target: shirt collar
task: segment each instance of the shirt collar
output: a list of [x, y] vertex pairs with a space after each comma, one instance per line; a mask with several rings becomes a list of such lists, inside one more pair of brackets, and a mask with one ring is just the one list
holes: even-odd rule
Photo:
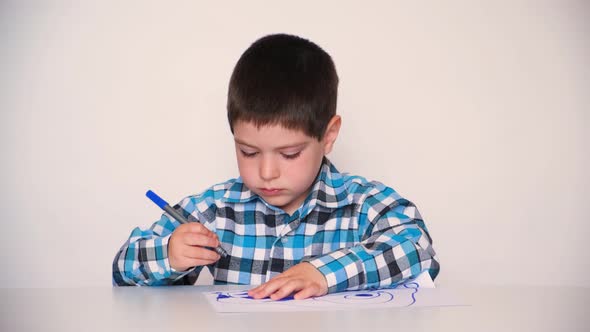
[[[308, 214], [317, 205], [333, 209], [342, 207], [351, 204], [348, 192], [344, 183], [343, 174], [339, 172], [333, 164], [324, 156], [319, 173], [313, 185], [311, 190], [303, 204], [299, 209], [301, 217]], [[256, 199], [262, 199], [245, 186], [241, 177], [239, 177], [226, 192], [223, 197], [226, 202], [235, 203], [244, 203]]]

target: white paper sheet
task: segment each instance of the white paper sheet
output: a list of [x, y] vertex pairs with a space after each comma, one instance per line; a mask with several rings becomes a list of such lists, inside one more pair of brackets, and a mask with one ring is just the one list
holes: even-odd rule
[[344, 310], [372, 309], [377, 308], [409, 307], [446, 306], [465, 305], [457, 297], [447, 290], [433, 288], [434, 284], [427, 272], [415, 279], [399, 285], [395, 288], [385, 289], [341, 292], [303, 300], [296, 300], [289, 298], [278, 301], [267, 299], [255, 300], [248, 296], [247, 289], [227, 292], [213, 292], [205, 293], [206, 298], [216, 311], [221, 313], [258, 312], [299, 311]]

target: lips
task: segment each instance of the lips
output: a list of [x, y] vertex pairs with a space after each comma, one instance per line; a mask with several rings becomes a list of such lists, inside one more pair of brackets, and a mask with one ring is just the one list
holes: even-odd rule
[[274, 188], [259, 188], [262, 193], [266, 196], [274, 196], [279, 195], [282, 191], [282, 189]]

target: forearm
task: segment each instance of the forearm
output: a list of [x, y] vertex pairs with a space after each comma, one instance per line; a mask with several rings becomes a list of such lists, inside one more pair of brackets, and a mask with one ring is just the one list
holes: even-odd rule
[[[160, 219], [152, 225], [149, 229], [135, 228], [128, 239], [115, 256], [113, 263], [113, 285], [165, 285], [194, 284], [203, 266], [199, 266], [180, 273], [170, 266], [169, 253], [169, 243], [172, 235], [181, 224], [167, 213], [163, 213]], [[196, 222], [211, 223], [214, 219], [214, 215], [208, 218], [200, 213], [197, 208], [199, 204], [204, 205], [203, 210], [208, 211], [213, 202], [214, 191], [209, 190], [201, 195], [187, 197], [173, 207], [181, 213], [187, 220]]]
[[438, 275], [439, 265], [429, 237], [415, 222], [403, 224], [404, 228], [401, 232], [394, 232], [393, 228], [373, 235], [366, 240], [355, 246], [348, 248], [344, 248], [308, 261], [313, 265], [325, 276], [328, 284], [328, 293], [346, 290], [387, 287], [416, 276], [424, 271], [428, 271], [433, 279]]
[[[130, 285], [166, 285], [194, 283], [201, 268], [180, 272], [173, 270], [170, 266], [168, 256], [168, 242], [170, 238], [170, 234], [163, 236], [158, 236], [150, 230], [142, 230], [136, 227], [127, 241], [116, 254], [113, 263], [113, 284], [121, 286]], [[190, 276], [185, 277], [190, 273]]]

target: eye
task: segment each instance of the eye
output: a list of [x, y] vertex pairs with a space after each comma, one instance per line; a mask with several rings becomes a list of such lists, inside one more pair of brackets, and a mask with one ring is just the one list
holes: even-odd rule
[[289, 154], [283, 153], [280, 154], [286, 159], [295, 159], [300, 156], [301, 152], [302, 151], [297, 151], [299, 152]]
[[251, 158], [257, 155], [259, 153], [257, 152], [248, 152], [241, 150], [240, 151], [243, 156], [247, 158]]

